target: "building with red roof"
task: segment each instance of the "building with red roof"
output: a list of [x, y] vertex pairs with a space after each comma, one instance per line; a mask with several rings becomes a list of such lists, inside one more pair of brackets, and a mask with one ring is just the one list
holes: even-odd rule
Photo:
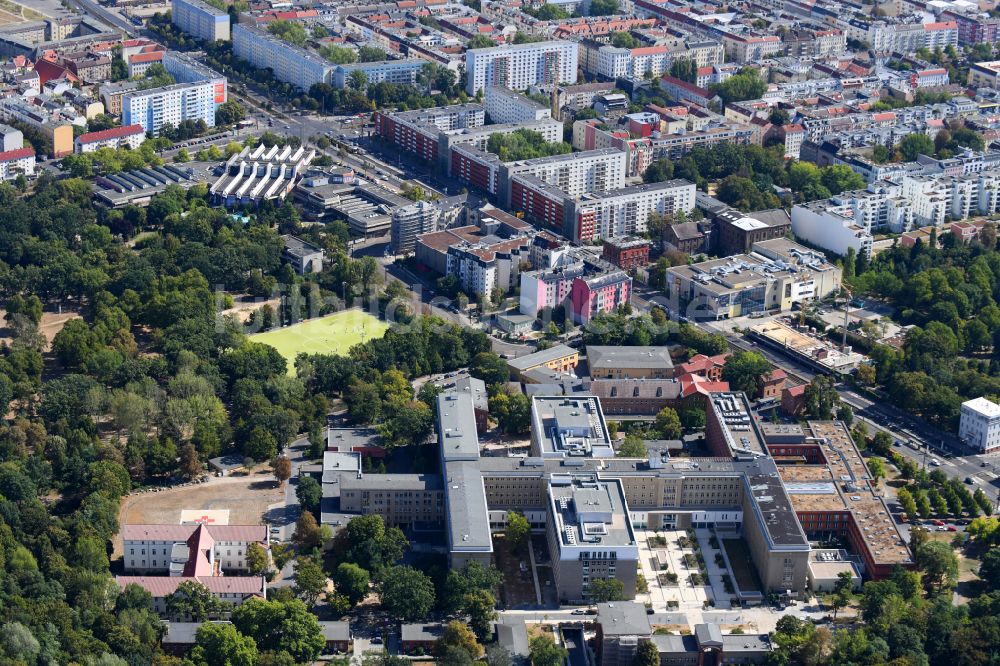
[[251, 598], [266, 596], [266, 583], [263, 577], [247, 575], [249, 568], [247, 553], [252, 543], [268, 548], [267, 528], [263, 525], [225, 525], [200, 523], [171, 525], [125, 525], [121, 532], [123, 543], [123, 567], [126, 574], [115, 579], [122, 589], [129, 584], [137, 584], [151, 593], [155, 611], [165, 614], [167, 599], [183, 581], [204, 584], [219, 600], [238, 605]]
[[130, 56], [127, 60], [129, 77], [132, 78], [139, 76], [144, 76], [146, 72], [153, 64], [162, 63], [164, 54], [163, 50], [152, 50], [150, 51], [141, 51]]
[[79, 153], [93, 152], [105, 147], [115, 149], [125, 146], [131, 149], [137, 149], [145, 139], [145, 132], [141, 124], [132, 124], [132, 125], [117, 127], [99, 131], [86, 133], [77, 137], [74, 143], [74, 152]]
[[0, 179], [5, 180], [15, 179], [18, 175], [33, 176], [35, 171], [35, 152], [33, 148], [29, 146], [8, 151], [0, 152]]

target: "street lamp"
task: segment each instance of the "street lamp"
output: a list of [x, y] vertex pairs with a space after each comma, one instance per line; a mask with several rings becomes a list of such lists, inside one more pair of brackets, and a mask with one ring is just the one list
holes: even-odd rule
[[346, 281], [342, 281], [342, 298], [344, 301], [346, 307]]

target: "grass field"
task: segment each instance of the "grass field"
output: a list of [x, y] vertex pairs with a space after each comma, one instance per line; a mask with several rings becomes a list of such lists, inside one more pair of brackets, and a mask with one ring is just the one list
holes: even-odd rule
[[345, 354], [353, 345], [383, 336], [390, 325], [361, 310], [352, 309], [294, 325], [257, 334], [250, 336], [251, 340], [271, 345], [288, 360], [289, 372], [294, 373], [294, 360], [297, 354], [303, 352], [308, 353]]

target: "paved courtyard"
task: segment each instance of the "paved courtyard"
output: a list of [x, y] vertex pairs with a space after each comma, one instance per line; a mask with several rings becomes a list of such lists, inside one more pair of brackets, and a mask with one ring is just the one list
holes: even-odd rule
[[[637, 530], [637, 539], [639, 544], [640, 576], [645, 578], [649, 591], [636, 597], [637, 601], [651, 604], [654, 610], [661, 611], [673, 606], [680, 610], [704, 608], [706, 601], [714, 602], [718, 608], [729, 608], [729, 595], [725, 594], [722, 576], [727, 572], [713, 561], [716, 550], [709, 548], [709, 535], [706, 529], [698, 539], [705, 562], [707, 577], [702, 574], [696, 558], [696, 549], [684, 530]], [[676, 583], [666, 581], [666, 575], [671, 573], [677, 576]], [[692, 575], [699, 576], [702, 580], [692, 581]], [[661, 584], [660, 575], [665, 578]]]

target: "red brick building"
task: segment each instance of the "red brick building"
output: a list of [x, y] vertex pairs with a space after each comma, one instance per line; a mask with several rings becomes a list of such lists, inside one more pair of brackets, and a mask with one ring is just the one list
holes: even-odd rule
[[722, 381], [722, 373], [725, 362], [729, 355], [725, 353], [710, 357], [702, 354], [698, 354], [692, 357], [686, 362], [676, 366], [675, 374], [678, 376], [689, 374], [700, 376], [716, 382]]
[[776, 368], [769, 373], [760, 377], [758, 383], [758, 393], [757, 397], [760, 399], [767, 399], [771, 398], [780, 399], [787, 375], [785, 371], [779, 368]]
[[804, 396], [806, 385], [802, 385], [783, 389], [781, 396], [781, 405], [782, 411], [791, 416], [797, 416], [805, 412], [805, 400]]
[[620, 268], [627, 271], [649, 264], [650, 244], [648, 240], [632, 237], [616, 237], [605, 239], [603, 247], [603, 257]]

